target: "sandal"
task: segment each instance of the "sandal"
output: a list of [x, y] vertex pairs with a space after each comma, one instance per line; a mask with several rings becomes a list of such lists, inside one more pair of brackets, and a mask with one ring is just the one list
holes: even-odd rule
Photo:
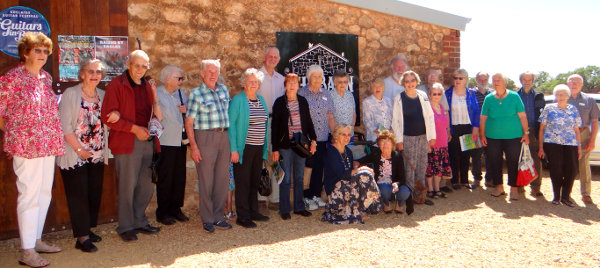
[[444, 193], [440, 191], [435, 191], [435, 196], [438, 197], [447, 198], [447, 195]]
[[505, 193], [507, 192], [502, 192], [498, 194], [496, 194], [492, 193], [491, 196], [495, 197], [499, 197], [507, 194]]
[[559, 201], [563, 204], [570, 207], [574, 207], [575, 205], [574, 203], [569, 200], [563, 199], [564, 200]]
[[41, 257], [37, 252], [33, 251], [24, 251], [20, 259], [19, 260], [19, 264], [24, 265], [31, 267], [44, 267], [49, 265], [50, 263], [49, 261]]
[[427, 195], [426, 196], [430, 198], [436, 198], [436, 196], [435, 191], [427, 191]]
[[36, 241], [35, 251], [39, 253], [57, 253], [61, 251], [63, 250], [58, 246], [56, 245], [51, 245], [39, 240]]
[[560, 205], [560, 201], [558, 200], [553, 200], [551, 203], [554, 205]]

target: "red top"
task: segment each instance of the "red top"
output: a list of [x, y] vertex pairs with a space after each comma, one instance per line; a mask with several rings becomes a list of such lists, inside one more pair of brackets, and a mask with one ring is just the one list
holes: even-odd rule
[[[126, 154], [130, 154], [133, 150], [135, 135], [130, 132], [132, 126], [137, 123], [136, 104], [137, 95], [128, 80], [127, 69], [123, 74], [114, 78], [107, 87], [101, 110], [101, 119], [110, 129], [108, 145], [113, 155]], [[146, 88], [146, 96], [147, 110], [151, 112], [153, 102], [151, 89], [148, 83], [143, 82], [142, 85], [136, 86], [135, 89]], [[107, 123], [107, 115], [114, 110], [120, 112], [120, 119], [114, 123]], [[150, 117], [149, 115], [142, 126], [147, 128]], [[150, 115], [150, 112], [146, 113]]]
[[59, 156], [64, 154], [65, 149], [57, 102], [58, 98], [51, 87], [52, 77], [45, 70], [40, 70], [39, 77], [36, 77], [25, 68], [22, 63], [8, 71], [4, 76], [0, 77], [0, 117], [4, 117], [6, 130], [3, 149], [8, 154], [29, 159], [50, 156]]

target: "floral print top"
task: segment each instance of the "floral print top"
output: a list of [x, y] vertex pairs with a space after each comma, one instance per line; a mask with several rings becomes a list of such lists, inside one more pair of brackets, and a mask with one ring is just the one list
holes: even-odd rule
[[78, 158], [76, 166], [81, 166], [89, 162], [96, 163], [100, 163], [104, 162], [104, 157], [103, 153], [105, 142], [103, 125], [100, 119], [101, 117], [101, 104], [87, 101], [82, 98], [81, 107], [78, 117], [77, 124], [75, 131], [75, 136], [83, 148], [84, 149], [92, 153], [92, 157], [89, 159], [84, 159]]
[[550, 143], [562, 145], [577, 146], [579, 145], [576, 138], [576, 134], [574, 130], [575, 127], [581, 127], [582, 123], [582, 120], [576, 107], [570, 104], [564, 109], [559, 107], [557, 103], [546, 105], [538, 121], [545, 126], [543, 141], [545, 143]]
[[58, 104], [58, 98], [51, 88], [52, 78], [46, 71], [40, 70], [39, 78], [30, 73], [22, 64], [8, 71], [4, 76], [0, 77], [0, 116], [5, 120], [4, 151], [11, 155], [29, 159], [41, 157], [63, 155], [65, 151], [63, 133], [60, 123]]

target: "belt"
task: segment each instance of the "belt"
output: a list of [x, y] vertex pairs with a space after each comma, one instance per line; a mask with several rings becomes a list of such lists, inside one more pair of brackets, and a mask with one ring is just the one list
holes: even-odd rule
[[224, 132], [228, 130], [228, 128], [214, 128], [212, 129], [206, 129], [205, 131], [221, 132]]

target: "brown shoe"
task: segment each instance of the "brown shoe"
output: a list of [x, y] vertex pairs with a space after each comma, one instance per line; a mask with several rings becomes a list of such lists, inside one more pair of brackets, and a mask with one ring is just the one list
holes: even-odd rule
[[531, 192], [531, 196], [536, 197], [534, 198], [542, 197], [544, 196], [542, 192], [538, 189], [532, 189]]
[[586, 204], [593, 205], [594, 203], [591, 197], [589, 196], [583, 196], [582, 201]]

